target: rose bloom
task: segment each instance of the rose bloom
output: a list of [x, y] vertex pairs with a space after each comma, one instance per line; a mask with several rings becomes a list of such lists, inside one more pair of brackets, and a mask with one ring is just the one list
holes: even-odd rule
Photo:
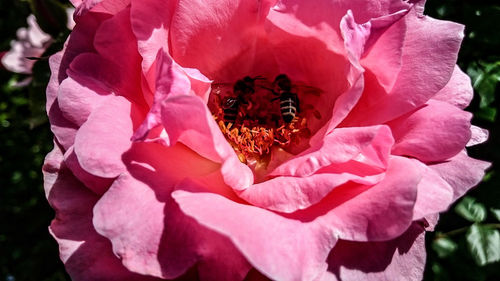
[[40, 57], [52, 41], [50, 35], [49, 35], [42, 31], [37, 23], [34, 15], [29, 15], [27, 19], [28, 27], [19, 28], [16, 33], [17, 40], [11, 40], [11, 48], [1, 59], [2, 64], [8, 71], [25, 74], [30, 74], [36, 60], [29, 60], [27, 57]]
[[[43, 31], [38, 24], [34, 15], [30, 14], [27, 19], [28, 27], [19, 28], [16, 33], [17, 40], [11, 40], [11, 48], [5, 55], [1, 57], [1, 62], [4, 68], [12, 72], [24, 74], [31, 74], [35, 62], [34, 58], [40, 57], [46, 50], [52, 42], [51, 36]], [[67, 28], [71, 30], [75, 24], [72, 19], [72, 15], [74, 11], [73, 7], [66, 9], [68, 19]], [[25, 81], [25, 83], [29, 83], [30, 79]]]
[[49, 229], [59, 244], [61, 258], [73, 280], [152, 280], [180, 278], [186, 280], [421, 280], [425, 261], [424, 232], [434, 228], [439, 214], [481, 180], [489, 163], [469, 158], [464, 147], [485, 141], [488, 133], [470, 124], [471, 114], [463, 110], [473, 96], [469, 78], [455, 65], [463, 34], [463, 25], [423, 16], [424, 1], [372, 0], [309, 1], [233, 0], [205, 1], [124, 0], [74, 1], [76, 25], [63, 50], [49, 58], [52, 74], [47, 90], [47, 109], [55, 139], [54, 150], [47, 156], [44, 167], [46, 197], [57, 214]]

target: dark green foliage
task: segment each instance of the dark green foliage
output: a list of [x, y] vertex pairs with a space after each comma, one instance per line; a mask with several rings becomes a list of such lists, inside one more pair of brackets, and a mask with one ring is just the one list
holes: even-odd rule
[[476, 201], [473, 197], [465, 196], [455, 208], [456, 213], [460, 215], [462, 217], [472, 222], [481, 222], [485, 220], [486, 216], [486, 209], [483, 204], [475, 202]]
[[[52, 137], [45, 111], [45, 89], [50, 73], [46, 59], [35, 63], [33, 80], [29, 87], [15, 88], [14, 84], [27, 78], [29, 76], [10, 73], [0, 67], [0, 171], [0, 280], [22, 280], [45, 281], [69, 280], [59, 257], [57, 244], [48, 232], [48, 226], [55, 215], [46, 200], [43, 189], [41, 168], [45, 156], [52, 148]], [[7, 51], [10, 47], [10, 41], [16, 37], [16, 29], [27, 26], [26, 17], [31, 13], [29, 3], [22, 1], [0, 1], [0, 32], [1, 36], [0, 51]], [[65, 30], [57, 37], [63, 37]]]
[[483, 266], [492, 263], [500, 261], [500, 234], [494, 225], [482, 225], [476, 223], [469, 227], [466, 236], [467, 244], [472, 256], [478, 265]]
[[[493, 163], [482, 183], [454, 206], [446, 213], [441, 215], [440, 221], [434, 233], [428, 233], [426, 238], [428, 251], [427, 265], [424, 280], [440, 280], [444, 281], [467, 280], [500, 280], [500, 262], [498, 261], [500, 252], [499, 236], [500, 182], [498, 166], [500, 155], [499, 119], [498, 115], [500, 70], [500, 38], [498, 31], [500, 24], [500, 3], [496, 1], [472, 1], [444, 0], [438, 1], [428, 0], [426, 11], [428, 15], [438, 18], [459, 22], [466, 26], [466, 33], [459, 56], [458, 65], [471, 76], [472, 81], [475, 91], [475, 97], [471, 104], [466, 110], [474, 113], [473, 124], [489, 129], [490, 135], [488, 142], [467, 149], [472, 157], [486, 160]], [[458, 247], [451, 246], [454, 242]]]

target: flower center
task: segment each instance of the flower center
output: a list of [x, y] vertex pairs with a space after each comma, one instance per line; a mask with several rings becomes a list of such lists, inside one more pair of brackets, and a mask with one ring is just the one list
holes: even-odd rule
[[[222, 132], [237, 154], [242, 163], [255, 162], [268, 162], [270, 153], [274, 147], [286, 150], [310, 138], [311, 134], [305, 112], [311, 111], [316, 118], [320, 119], [322, 115], [310, 105], [302, 105], [298, 97], [304, 86], [299, 87], [293, 84], [287, 75], [280, 74], [272, 81], [260, 76], [254, 77], [247, 76], [232, 83], [213, 83], [210, 98], [209, 107]], [[307, 88], [315, 90], [319, 96], [320, 90], [312, 87]]]

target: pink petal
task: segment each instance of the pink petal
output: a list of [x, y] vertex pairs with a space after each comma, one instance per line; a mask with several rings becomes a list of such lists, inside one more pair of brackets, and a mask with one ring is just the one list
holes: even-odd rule
[[61, 51], [56, 53], [49, 58], [49, 64], [51, 71], [51, 76], [48, 83], [46, 91], [47, 96], [46, 109], [47, 113], [49, 112], [56, 98], [57, 98], [59, 85], [63, 79], [59, 80], [59, 70], [61, 65], [61, 61], [63, 57], [63, 51]]
[[[170, 95], [188, 95], [190, 90], [190, 82], [183, 71], [181, 67], [176, 64], [170, 57], [170, 56], [163, 51], [158, 51], [155, 63], [156, 67], [155, 76], [156, 74], [155, 89], [154, 100], [149, 112], [145, 119], [139, 128], [134, 134], [133, 141], [144, 140], [147, 138], [150, 131], [161, 124], [161, 109], [166, 98]], [[165, 141], [168, 146], [168, 139]]]
[[329, 264], [328, 270], [320, 280], [348, 280], [371, 281], [394, 280], [416, 281], [422, 280], [426, 257], [425, 246], [424, 229], [415, 222], [405, 233], [393, 240], [381, 242], [368, 242], [364, 243], [358, 242], [339, 241], [335, 247], [331, 252], [328, 260]]
[[473, 90], [471, 82], [470, 77], [466, 74], [456, 65], [453, 72], [451, 77], [447, 84], [438, 92], [431, 98], [438, 100], [449, 103], [463, 109], [468, 106], [473, 97]]
[[[403, 17], [408, 11], [404, 10], [401, 12], [373, 19], [369, 23], [371, 28], [370, 33], [361, 63], [364, 68], [372, 75], [376, 78], [377, 82], [388, 92], [392, 89], [396, 81], [402, 65], [402, 60], [403, 48], [406, 30], [406, 21]], [[367, 99], [373, 98], [374, 94], [363, 96], [362, 102]], [[374, 78], [367, 76], [367, 83], [375, 83], [369, 80]]]
[[74, 7], [78, 7], [81, 3], [85, 1], [86, 0], [70, 0], [70, 1]]
[[[360, 60], [367, 50], [373, 50], [376, 56], [384, 61], [391, 61], [388, 59], [382, 59], [384, 57], [373, 42], [380, 38], [382, 44], [388, 43], [384, 39], [390, 36], [384, 34], [384, 31], [389, 34], [389, 30], [393, 32], [398, 32], [399, 30], [394, 31], [390, 27], [394, 25], [398, 26], [401, 24], [393, 24], [396, 22], [401, 22], [400, 18], [407, 12], [403, 10], [402, 12], [397, 13], [387, 16], [373, 19], [365, 24], [356, 24], [354, 17], [350, 11], [343, 17], [340, 23], [340, 28], [344, 43], [345, 52], [347, 52], [349, 60], [352, 66], [346, 76], [348, 82], [351, 87], [344, 93], [338, 97], [334, 94], [329, 95], [335, 97], [332, 117], [330, 119], [328, 125], [320, 130], [313, 138], [310, 143], [314, 144], [323, 135], [323, 131], [330, 132], [351, 112], [357, 103], [363, 103], [366, 97], [361, 95], [364, 88], [365, 79], [362, 75], [364, 71], [360, 64]], [[393, 52], [384, 56], [396, 57]], [[371, 76], [367, 76], [367, 82], [370, 83]], [[341, 91], [335, 90], [331, 93], [341, 93]], [[370, 56], [368, 56], [368, 66], [370, 66]], [[389, 80], [389, 76], [380, 79]], [[338, 84], [338, 79], [333, 80]], [[375, 93], [370, 94], [372, 97]], [[399, 37], [399, 32], [396, 36]]]
[[462, 196], [471, 188], [478, 184], [484, 176], [485, 172], [491, 165], [491, 163], [470, 158], [464, 150], [453, 157], [446, 161], [441, 163], [430, 165], [429, 167], [438, 173], [453, 189], [453, 202]]
[[253, 185], [239, 193], [239, 196], [253, 205], [276, 211], [288, 213], [307, 208], [321, 200], [334, 189], [350, 181], [363, 185], [373, 185], [384, 179], [384, 174], [393, 140], [389, 129], [385, 125], [371, 128], [338, 128], [326, 137], [321, 147], [308, 150], [277, 167], [270, 175], [275, 177]]
[[122, 97], [109, 95], [103, 105], [92, 112], [87, 121], [79, 129], [75, 139], [74, 151], [82, 168], [89, 173], [99, 177], [110, 178], [116, 177], [126, 169], [122, 159], [122, 154], [130, 148], [131, 144], [130, 139], [137, 124], [133, 124], [133, 120], [142, 120], [144, 113], [134, 104]]
[[89, 189], [98, 195], [103, 195], [111, 185], [114, 179], [104, 178], [98, 177], [90, 174], [81, 167], [78, 161], [78, 159], [74, 151], [73, 147], [71, 147], [64, 153], [64, 161], [66, 165], [71, 171], [76, 178]]
[[52, 56], [49, 61], [51, 72], [51, 76], [47, 88], [47, 98], [46, 109], [51, 125], [51, 129], [58, 141], [63, 147], [66, 150], [73, 145], [77, 127], [75, 124], [64, 117], [56, 100], [59, 90], [59, 86], [67, 76], [66, 71], [76, 56], [84, 52], [92, 52], [94, 49], [92, 43], [96, 28], [105, 17], [100, 14], [91, 14], [81, 18], [82, 24], [75, 27], [67, 41], [64, 50]]
[[359, 22], [366, 22], [371, 19], [393, 13], [408, 8], [408, 4], [401, 1], [372, 1], [360, 0], [341, 2], [342, 1], [335, 2], [324, 0], [311, 2], [311, 1], [290, 0], [288, 1], [280, 1], [271, 11], [268, 18], [273, 24], [280, 27], [288, 33], [304, 37], [313, 36], [322, 41], [333, 50], [341, 54], [343, 47], [339, 28], [341, 19], [346, 13], [348, 9], [351, 9]]
[[455, 155], [463, 149], [470, 138], [470, 124], [471, 114], [447, 103], [431, 100], [427, 105], [411, 113], [405, 115], [388, 123], [392, 130], [395, 140], [395, 144], [392, 150], [392, 154], [408, 156], [414, 157], [424, 162], [435, 162], [445, 160]]
[[255, 184], [239, 193], [240, 197], [255, 206], [279, 212], [290, 213], [307, 208], [323, 199], [327, 194], [336, 188], [348, 182], [352, 182], [363, 185], [372, 185], [381, 181], [385, 177], [383, 173], [372, 175], [365, 175], [361, 176], [348, 173], [335, 173], [332, 172], [328, 173], [315, 174], [307, 177], [279, 177], [268, 180], [261, 183]]
[[65, 150], [72, 146], [74, 142], [74, 138], [78, 127], [64, 117], [60, 109], [57, 99], [59, 89], [59, 85], [62, 80], [58, 81], [60, 75], [59, 70], [63, 67], [61, 63], [63, 56], [63, 52], [59, 52], [50, 57], [49, 62], [50, 68], [52, 73], [46, 91], [47, 95], [46, 108], [47, 113], [51, 125], [51, 129], [55, 136], [55, 137]]
[[[222, 173], [227, 184], [238, 190], [248, 187], [253, 181], [253, 175], [250, 169], [239, 161], [234, 151], [225, 139], [208, 109], [199, 97], [193, 96], [179, 95], [175, 96], [171, 95], [162, 104], [162, 109], [161, 116], [163, 125], [169, 137], [169, 145], [173, 145], [178, 141], [184, 144], [202, 156], [213, 161], [222, 163]], [[188, 116], [184, 112], [189, 112]]]
[[[380, 50], [373, 46], [374, 42], [380, 39], [381, 44], [386, 44], [391, 39], [386, 39], [390, 35], [382, 36], [386, 30], [390, 30], [394, 23], [399, 21], [407, 12], [406, 10], [387, 16], [376, 18], [364, 24], [357, 24], [350, 9], [340, 22], [340, 29], [344, 42], [344, 49], [351, 65], [348, 73], [344, 74], [350, 87], [346, 91], [337, 89], [327, 93], [335, 99], [329, 102], [320, 100], [318, 108], [323, 108], [323, 112], [328, 112], [332, 111], [332, 116], [327, 116], [329, 119], [327, 125], [320, 129], [312, 139], [310, 143], [314, 146], [322, 138], [324, 134], [332, 131], [349, 113], [358, 102], [363, 91], [364, 85], [363, 68], [360, 64], [360, 60], [367, 50], [372, 50], [378, 57], [383, 57]], [[320, 104], [334, 104], [333, 109], [326, 109]], [[339, 79], [329, 79], [337, 84]], [[398, 68], [398, 61], [396, 61], [393, 68]], [[390, 75], [382, 78], [386, 80], [390, 79]], [[392, 53], [386, 56], [395, 57]], [[368, 65], [371, 63], [368, 58]], [[335, 93], [343, 93], [340, 95]], [[397, 30], [399, 28], [392, 28]]]
[[[101, 75], [95, 78], [108, 77], [111, 75], [105, 73], [106, 70], [113, 75], [114, 79], [105, 79], [115, 91], [115, 93], [125, 96], [139, 104], [145, 104], [140, 93], [142, 92], [141, 85], [141, 79], [142, 75], [141, 68], [141, 57], [137, 50], [137, 46], [136, 39], [131, 29], [130, 16], [130, 7], [122, 10], [110, 19], [106, 20], [101, 24], [96, 32], [94, 43], [96, 49], [100, 56], [96, 62], [94, 68], [100, 69]], [[82, 73], [90, 72], [87, 69], [83, 69]], [[113, 63], [109, 66], [105, 65], [109, 61]], [[107, 62], [102, 63], [103, 57]]]
[[157, 280], [157, 279], [145, 276], [141, 276], [130, 272], [121, 264], [120, 260], [113, 255], [109, 241], [97, 234], [92, 225], [92, 207], [98, 199], [96, 195], [84, 187], [72, 174], [66, 167], [63, 162], [62, 152], [56, 143], [53, 151], [47, 156], [43, 167], [46, 195], [51, 205], [56, 210], [56, 218], [51, 222], [50, 232], [59, 244], [60, 248], [60, 256], [65, 265], [68, 272], [73, 280], [77, 281], [92, 280], [142, 280]]
[[44, 49], [48, 47], [47, 42], [51, 40], [51, 36], [43, 31], [38, 24], [36, 17], [34, 15], [30, 15], [27, 19], [28, 25], [29, 25], [27, 35], [28, 42], [29, 42], [31, 46]]
[[57, 101], [62, 113], [66, 119], [78, 126], [80, 126], [87, 121], [88, 117], [106, 98], [107, 93], [101, 88], [100, 83], [96, 83], [93, 81], [85, 81], [84, 83], [80, 83], [69, 77], [62, 81], [62, 82], [59, 86]]
[[363, 70], [359, 64], [359, 59], [369, 32], [364, 26], [355, 25], [352, 14], [347, 14], [341, 24], [342, 32], [345, 42], [340, 51], [333, 49], [333, 42], [324, 42], [327, 35], [321, 34], [321, 30], [308, 30], [297, 33], [290, 30], [286, 33], [282, 30], [289, 22], [284, 20], [291, 20], [285, 12], [284, 4], [280, 3], [269, 15], [270, 22], [266, 28], [271, 46], [275, 52], [274, 56], [281, 72], [286, 73], [294, 80], [323, 90], [321, 96], [316, 98], [304, 94], [300, 97], [301, 103], [310, 104], [325, 116], [320, 120], [309, 118], [309, 126], [313, 132], [321, 128], [311, 140], [311, 144], [315, 145], [341, 121], [353, 107], [361, 95], [363, 82], [361, 75]]
[[[99, 233], [111, 240], [114, 253], [120, 257], [127, 268], [135, 272], [166, 278], [173, 278], [182, 274], [197, 262], [200, 272], [213, 273], [214, 278], [223, 276], [229, 280], [243, 279], [250, 267], [228, 240], [198, 225], [191, 219], [183, 215], [170, 197], [170, 193], [175, 184], [187, 176], [197, 176], [210, 173], [216, 169], [216, 165], [198, 156], [181, 144], [168, 148], [152, 143], [138, 143], [123, 157], [131, 174], [122, 174], [98, 202], [94, 209], [94, 224]], [[128, 206], [125, 210], [124, 205]]]
[[75, 136], [77, 130], [77, 126], [64, 117], [58, 104], [57, 97], [59, 86], [58, 75], [59, 77], [59, 68], [61, 64], [62, 52], [60, 52], [50, 57], [49, 62], [52, 73], [47, 88], [47, 94], [46, 111], [50, 121], [51, 129], [57, 140], [62, 146], [64, 150], [66, 150], [73, 145]]
[[172, 195], [184, 213], [193, 218], [199, 223], [228, 237], [255, 268], [270, 278], [276, 280], [313, 280], [319, 272], [326, 270], [325, 260], [329, 251], [335, 243], [334, 235], [327, 235], [319, 229], [300, 221], [286, 218], [272, 212], [248, 205], [238, 203], [213, 193], [206, 193], [204, 189], [193, 183], [185, 182], [178, 187], [197, 190], [194, 192], [177, 190]]
[[138, 50], [142, 57], [143, 61], [142, 63], [143, 73], [147, 73], [153, 65], [157, 57], [158, 52], [163, 49], [166, 53], [170, 52], [169, 35], [169, 30], [171, 23], [172, 16], [177, 5], [177, 1], [145, 0], [133, 0], [131, 3], [131, 18], [132, 30], [137, 40]]
[[447, 210], [453, 201], [453, 189], [445, 180], [441, 178], [439, 174], [433, 170], [422, 164], [425, 168], [425, 171], [421, 181], [418, 185], [417, 197], [414, 210], [413, 220], [418, 220], [437, 213]]
[[359, 68], [359, 61], [361, 57], [364, 52], [364, 48], [366, 43], [370, 36], [371, 23], [361, 25], [356, 23], [353, 15], [351, 10], [348, 10], [346, 14], [342, 19], [340, 23], [340, 28], [346, 51], [348, 56], [351, 63], [357, 65]]
[[65, 48], [63, 50], [64, 55], [60, 62], [58, 80], [59, 83], [66, 78], [66, 70], [72, 62], [76, 56], [86, 52], [96, 52], [93, 43], [95, 34], [100, 24], [105, 20], [109, 18], [109, 15], [100, 13], [90, 13], [78, 19], [78, 23], [72, 31], [65, 44]]
[[[382, 168], [386, 168], [389, 153], [394, 141], [392, 137], [391, 132], [387, 126], [375, 126], [371, 127], [338, 128], [326, 136], [318, 147], [312, 147], [282, 164], [270, 173], [271, 176], [290, 176], [305, 177], [313, 174], [322, 168], [335, 164], [345, 163], [357, 157], [361, 157], [362, 152], [368, 152], [369, 147], [373, 147], [376, 151], [375, 155], [366, 155], [359, 161]], [[371, 156], [373, 161], [367, 161]]]
[[79, 18], [87, 14], [87, 12], [91, 11], [96, 13], [109, 14], [113, 15], [116, 14], [130, 4], [130, 0], [84, 0], [73, 3], [76, 8], [75, 14], [77, 23], [79, 22]]
[[1, 61], [5, 69], [13, 72], [27, 74], [31, 74], [33, 65], [35, 64], [35, 60], [29, 59], [27, 57], [39, 57], [42, 55], [52, 42], [50, 35], [49, 35], [42, 31], [37, 22], [35, 16], [31, 14], [27, 19], [28, 27], [22, 27], [17, 30], [17, 38], [11, 41], [11, 49], [2, 56]]
[[17, 73], [26, 74], [31, 74], [34, 63], [35, 65], [35, 60], [27, 59], [27, 57], [41, 57], [45, 50], [48, 45], [44, 46], [45, 47], [27, 46], [31, 43], [22, 41], [11, 41], [11, 49], [2, 57], [1, 62], [3, 66], [9, 71]]
[[[263, 31], [263, 23], [273, 1], [269, 0], [261, 1], [232, 1], [228, 0], [208, 1], [179, 0], [173, 14], [170, 29], [170, 52], [175, 60], [182, 66], [196, 68], [210, 78], [225, 81], [227, 77], [221, 77], [220, 71], [235, 64], [229, 62], [239, 56], [241, 62], [232, 77], [245, 76], [254, 67], [252, 55], [258, 47], [258, 37]], [[248, 59], [241, 59], [242, 54]]]
[[101, 94], [108, 94], [112, 92], [118, 95], [123, 96], [137, 104], [139, 106], [145, 106], [146, 102], [141, 94], [142, 91], [140, 86], [141, 84], [140, 76], [130, 76], [134, 73], [133, 69], [128, 70], [94, 53], [83, 53], [76, 57], [71, 63], [67, 73], [71, 78], [77, 81], [81, 84], [88, 85], [90, 90], [98, 92]]
[[489, 134], [488, 130], [472, 125], [470, 129], [471, 129], [471, 137], [466, 146], [468, 147], [483, 143], [484, 142], [488, 140]]
[[[157, 85], [154, 103], [144, 122], [135, 133], [133, 137], [133, 141], [145, 140], [153, 135], [159, 143], [168, 146], [174, 145], [178, 140], [204, 157], [214, 161], [223, 163], [222, 169], [226, 183], [237, 189], [247, 188], [253, 180], [253, 176], [249, 168], [239, 161], [234, 151], [227, 142], [202, 99], [190, 92], [190, 81], [181, 67], [174, 63], [168, 55], [159, 50], [156, 65]], [[164, 130], [159, 133], [154, 129], [163, 124]], [[191, 76], [197, 74], [191, 72]], [[188, 116], [184, 112], [189, 112]]]
[[359, 241], [379, 241], [392, 239], [402, 234], [411, 224], [415, 202], [417, 198], [417, 187], [424, 173], [423, 167], [414, 160], [401, 157], [394, 157], [390, 159], [385, 178], [379, 183], [373, 186], [365, 186], [357, 184], [349, 184], [335, 189], [319, 203], [307, 209], [294, 213], [293, 216], [305, 220], [315, 220], [329, 229], [333, 234], [341, 239]]
[[[463, 36], [463, 26], [455, 23], [433, 19], [422, 15], [420, 9], [414, 7], [405, 17], [407, 30], [403, 48], [402, 65], [397, 79], [392, 90], [385, 95], [379, 94], [379, 99], [370, 103], [360, 103], [343, 122], [343, 126], [377, 124], [385, 122], [410, 111], [422, 105], [444, 87], [450, 78], [454, 69], [458, 52]], [[367, 83], [366, 93], [381, 90], [369, 88]]]
[[74, 8], [66, 8], [66, 13], [68, 20], [66, 25], [67, 29], [72, 30], [76, 24], [74, 21], [73, 17], [75, 10]]

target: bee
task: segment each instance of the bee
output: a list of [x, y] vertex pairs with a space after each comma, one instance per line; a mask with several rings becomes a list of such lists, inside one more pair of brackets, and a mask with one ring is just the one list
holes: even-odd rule
[[284, 122], [288, 124], [293, 120], [298, 112], [300, 112], [299, 101], [297, 94], [292, 92], [292, 85], [291, 81], [288, 76], [284, 74], [280, 74], [274, 79], [273, 85], [272, 94], [279, 96], [270, 100], [272, 101], [280, 99], [280, 109], [282, 118]]
[[238, 115], [240, 111], [241, 104], [249, 105], [249, 95], [254, 94], [255, 92], [255, 80], [265, 79], [259, 76], [253, 78], [249, 76], [245, 76], [243, 79], [237, 80], [233, 86], [233, 96], [227, 97], [222, 101], [223, 114], [225, 123], [235, 123]]

